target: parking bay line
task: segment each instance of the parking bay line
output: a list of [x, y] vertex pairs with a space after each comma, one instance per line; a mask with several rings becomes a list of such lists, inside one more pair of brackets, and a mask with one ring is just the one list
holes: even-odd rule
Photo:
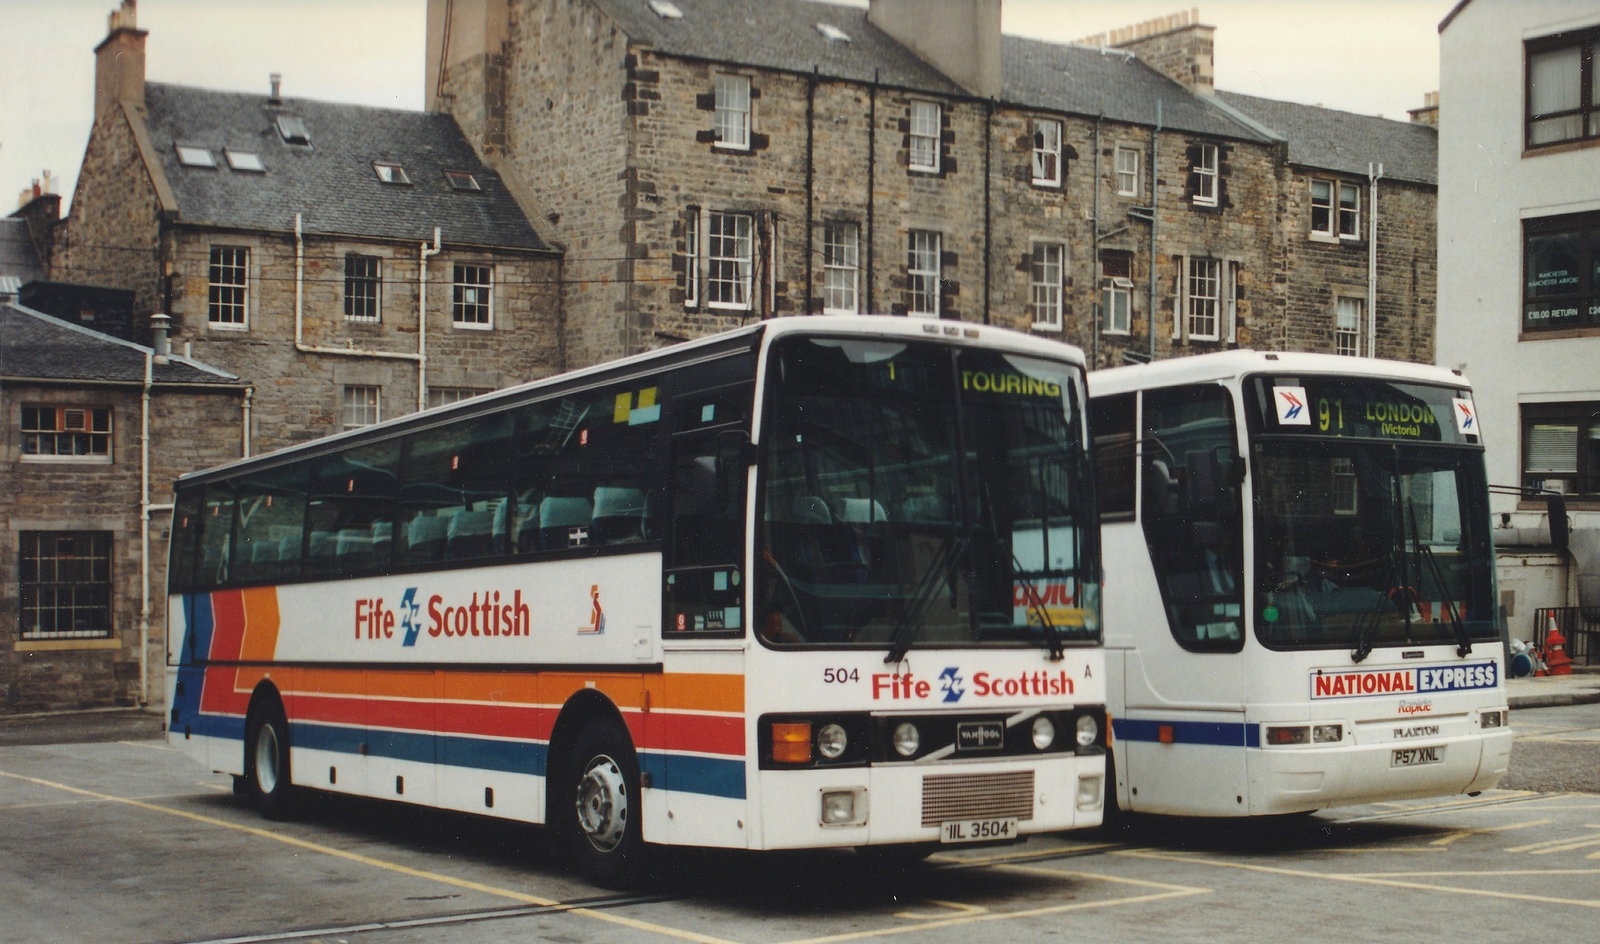
[[[1600, 909], [1600, 899], [1584, 900], [1511, 892], [1463, 888], [1403, 880], [1399, 877], [1415, 875], [1452, 876], [1472, 875], [1493, 876], [1495, 872], [1446, 872], [1396, 873], [1393, 877], [1382, 873], [1321, 873], [1313, 871], [1233, 862], [1194, 855], [1167, 854], [1145, 849], [1116, 852], [1110, 854], [1235, 869], [1282, 876], [1375, 885], [1424, 891], [1548, 904], [1558, 904]], [[1600, 869], [1587, 870], [1557, 870], [1551, 874], [1600, 875]]]
[[[117, 797], [65, 784], [0, 770], [0, 776], [77, 795], [125, 805], [152, 812], [161, 813], [239, 832], [306, 850], [409, 876], [527, 904], [553, 908], [565, 906], [559, 901], [407, 866], [258, 828], [229, 822], [218, 818], [128, 798]], [[582, 907], [571, 907], [565, 912], [641, 931], [703, 944], [737, 944], [730, 940], [674, 928]]]

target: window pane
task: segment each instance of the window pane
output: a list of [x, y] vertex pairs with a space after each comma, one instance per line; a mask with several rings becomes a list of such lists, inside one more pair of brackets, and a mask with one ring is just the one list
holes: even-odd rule
[[1578, 109], [1581, 105], [1581, 82], [1582, 50], [1579, 45], [1529, 55], [1529, 103], [1535, 118], [1552, 113]]
[[111, 637], [111, 532], [26, 532], [19, 532], [19, 610], [22, 639], [105, 638]]

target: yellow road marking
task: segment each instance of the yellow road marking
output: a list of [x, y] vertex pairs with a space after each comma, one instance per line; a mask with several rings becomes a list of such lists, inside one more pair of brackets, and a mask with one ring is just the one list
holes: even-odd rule
[[1520, 823], [1455, 830], [1439, 838], [1432, 841], [1431, 846], [1445, 846], [1459, 839], [1481, 834], [1502, 831], [1506, 831], [1547, 825], [1554, 821], [1547, 818]]
[[[1551, 904], [1573, 905], [1590, 908], [1600, 908], [1600, 900], [1569, 899], [1513, 892], [1463, 888], [1421, 882], [1401, 881], [1381, 873], [1322, 873], [1306, 870], [1266, 866], [1197, 857], [1176, 856], [1149, 850], [1128, 850], [1111, 854], [1143, 858], [1174, 861], [1291, 877], [1347, 882], [1471, 896]], [[1559, 874], [1589, 874], [1600, 875], [1600, 869], [1592, 870], [1568, 870]], [[1399, 873], [1440, 876], [1448, 873]], [[1477, 876], [1495, 874], [1473, 872], [1464, 874]]]
[[[988, 909], [979, 906], [945, 900], [927, 899], [927, 903], [961, 914], [979, 914], [988, 913]], [[894, 917], [910, 920], [947, 919], [948, 914], [940, 913], [918, 912], [907, 911], [894, 913]]]
[[515, 891], [399, 864], [254, 827], [232, 823], [218, 818], [133, 799], [112, 796], [68, 785], [0, 770], [0, 776], [81, 796], [117, 803], [152, 812], [160, 813], [239, 832], [302, 849], [392, 872], [527, 904], [561, 909], [565, 912], [664, 936], [705, 944], [735, 944], [730, 940], [664, 926], [587, 908], [563, 906], [560, 901]]
[[[1521, 846], [1508, 848], [1506, 852], [1540, 855], [1577, 850], [1589, 846], [1600, 845], [1600, 836], [1591, 834], [1587, 836], [1580, 835], [1560, 837]], [[1600, 827], [1593, 824], [1584, 824], [1587, 829], [1600, 829]]]

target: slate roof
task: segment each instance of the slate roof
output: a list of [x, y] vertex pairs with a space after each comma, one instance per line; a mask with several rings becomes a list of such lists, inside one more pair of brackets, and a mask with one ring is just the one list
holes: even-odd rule
[[[803, 73], [816, 69], [824, 76], [881, 84], [944, 95], [965, 96], [969, 93], [903, 45], [867, 21], [867, 9], [805, 0], [671, 0], [683, 13], [682, 19], [664, 19], [651, 10], [647, 0], [590, 0], [634, 41], [670, 55]], [[1005, 35], [1002, 40], [1002, 101], [1020, 106], [1087, 115], [1154, 126], [1158, 99], [1162, 104], [1162, 127], [1236, 139], [1262, 140], [1260, 135], [1178, 84], [1125, 54]], [[833, 25], [851, 37], [849, 42], [828, 41], [817, 29], [818, 22]]]
[[[148, 348], [66, 322], [14, 303], [0, 304], [0, 380], [43, 380], [142, 383]], [[240, 378], [219, 369], [173, 354], [166, 364], [153, 365], [153, 377], [156, 383], [241, 386]]]
[[1159, 101], [1161, 128], [1235, 139], [1262, 141], [1266, 138], [1195, 93], [1124, 52], [1005, 35], [1002, 44], [1004, 100], [1020, 104], [1089, 116], [1104, 115], [1107, 119], [1152, 127], [1156, 125]]
[[1384, 164], [1384, 177], [1433, 186], [1438, 185], [1437, 130], [1430, 126], [1218, 90], [1217, 98], [1266, 126], [1287, 142], [1289, 164], [1360, 176], [1368, 174], [1368, 162]]
[[[965, 95], [957, 84], [866, 20], [866, 9], [800, 0], [671, 0], [683, 14], [680, 19], [665, 19], [652, 11], [645, 0], [590, 0], [635, 42], [669, 55], [808, 73], [815, 67], [822, 75], [865, 82], [876, 80], [881, 84], [949, 95]], [[850, 42], [830, 41], [817, 30], [817, 23], [829, 23], [850, 36]]]
[[[282, 232], [292, 230], [294, 213], [302, 213], [305, 233], [386, 238], [414, 241], [430, 240], [436, 226], [448, 243], [533, 250], [548, 249], [496, 173], [481, 162], [451, 116], [293, 98], [271, 105], [267, 96], [147, 82], [145, 99], [150, 140], [174, 194], [179, 222]], [[279, 114], [300, 117], [309, 133], [309, 147], [287, 144], [274, 124]], [[207, 148], [216, 168], [183, 166], [175, 149], [178, 144]], [[265, 172], [232, 170], [222, 149], [257, 153]], [[378, 180], [373, 161], [400, 163], [410, 184], [388, 184]], [[446, 170], [472, 173], [481, 191], [453, 190], [445, 178]]]

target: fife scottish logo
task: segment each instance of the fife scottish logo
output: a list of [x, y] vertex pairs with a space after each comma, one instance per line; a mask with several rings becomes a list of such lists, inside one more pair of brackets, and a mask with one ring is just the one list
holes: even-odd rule
[[405, 592], [400, 603], [401, 625], [404, 634], [402, 647], [414, 647], [422, 627], [422, 622], [420, 618], [420, 605], [415, 601], [416, 587], [408, 587]]
[[939, 677], [941, 681], [941, 689], [944, 694], [943, 701], [949, 703], [958, 702], [965, 693], [964, 682], [958, 667], [946, 667]]

